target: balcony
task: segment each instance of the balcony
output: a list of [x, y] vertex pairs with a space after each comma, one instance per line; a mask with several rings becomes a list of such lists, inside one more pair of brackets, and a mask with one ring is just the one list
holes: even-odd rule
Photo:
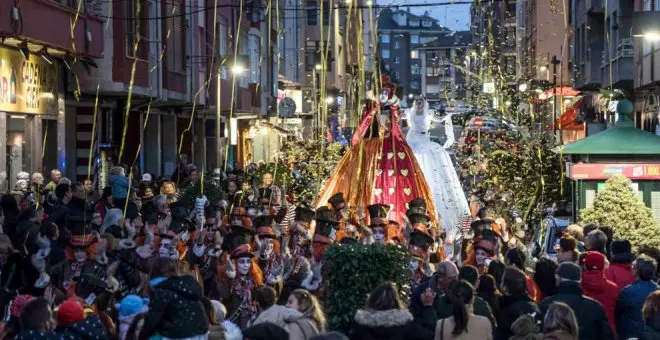
[[[77, 13], [77, 8], [68, 6], [59, 1], [43, 0], [21, 0], [20, 5], [20, 15], [21, 19], [18, 23], [19, 31], [15, 30], [14, 21], [9, 18], [14, 6], [14, 1], [0, 1], [0, 12], [7, 15], [7, 20], [0, 20], [0, 36], [15, 36], [17, 39], [8, 39], [5, 44], [12, 44], [27, 39], [31, 46], [40, 45], [66, 52], [73, 52], [72, 47], [75, 40], [75, 53], [99, 58], [103, 56], [103, 42], [104, 38], [103, 23], [99, 18], [83, 13]], [[75, 20], [77, 15], [77, 22], [75, 26], [72, 39], [70, 28], [71, 23]]]
[[621, 39], [617, 47], [616, 53], [610, 60], [606, 60], [607, 58], [606, 52], [603, 52], [603, 62], [601, 66], [601, 70], [603, 82], [603, 86], [610, 86], [610, 84], [615, 88], [626, 88], [632, 86], [634, 76], [633, 53], [633, 48], [632, 39], [628, 38], [626, 39]]

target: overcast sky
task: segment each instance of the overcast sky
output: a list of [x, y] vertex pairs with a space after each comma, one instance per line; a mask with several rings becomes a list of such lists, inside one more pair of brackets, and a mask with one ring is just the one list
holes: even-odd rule
[[[427, 4], [429, 6], [411, 7], [411, 12], [422, 15], [425, 11], [429, 11], [431, 16], [438, 19], [440, 25], [442, 25], [454, 30], [468, 30], [470, 21], [469, 4], [453, 4], [451, 3], [459, 0], [378, 0], [379, 5], [391, 5], [398, 4], [402, 5], [411, 4]], [[447, 3], [450, 5], [436, 5], [440, 3]]]

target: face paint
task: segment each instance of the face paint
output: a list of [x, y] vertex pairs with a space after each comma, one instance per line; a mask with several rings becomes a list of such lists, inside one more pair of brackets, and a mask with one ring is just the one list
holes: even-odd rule
[[74, 253], [75, 261], [81, 263], [81, 262], [85, 262], [87, 259], [87, 253], [85, 249], [75, 249]]
[[268, 239], [263, 240], [264, 244], [264, 251], [267, 256], [271, 255], [274, 251], [274, 243], [273, 239], [268, 238]]
[[251, 264], [250, 258], [248, 257], [242, 257], [238, 259], [237, 260], [237, 266], [239, 274], [243, 275], [247, 275], [249, 271]]
[[373, 237], [375, 242], [379, 244], [380, 244], [384, 243], [385, 235], [385, 233], [382, 227], [374, 227], [373, 232]]
[[159, 251], [159, 256], [162, 257], [168, 257], [170, 256], [171, 240], [167, 239], [161, 239]]
[[412, 259], [409, 263], [409, 269], [412, 271], [416, 271], [419, 267], [419, 261], [415, 259]]
[[484, 265], [485, 263], [485, 261], [489, 256], [487, 252], [481, 249], [477, 249], [476, 252], [476, 261], [477, 265]]

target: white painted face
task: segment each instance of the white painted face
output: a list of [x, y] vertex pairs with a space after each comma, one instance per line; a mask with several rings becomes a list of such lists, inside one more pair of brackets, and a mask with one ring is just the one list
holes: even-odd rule
[[75, 261], [81, 263], [86, 261], [87, 259], [87, 253], [85, 249], [75, 249], [74, 253]]
[[413, 258], [409, 263], [409, 269], [412, 271], [416, 271], [419, 267], [419, 261]]
[[264, 251], [267, 256], [272, 254], [274, 251], [274, 240], [270, 238], [266, 238], [262, 241], [264, 244]]
[[251, 265], [251, 261], [249, 257], [242, 257], [236, 260], [239, 274], [243, 275], [247, 275], [249, 271]]
[[380, 227], [374, 227], [373, 230], [373, 236], [375, 243], [379, 244], [383, 244], [385, 240], [385, 232], [384, 228]]
[[476, 252], [476, 261], [477, 265], [483, 265], [485, 264], [485, 260], [488, 259], [489, 255], [488, 254], [485, 250], [481, 249], [477, 249]]
[[418, 110], [423, 110], [424, 108], [424, 100], [420, 98], [415, 101], [415, 108]]
[[389, 99], [389, 95], [388, 91], [382, 91], [379, 96], [380, 103], [381, 102], [385, 102]]
[[172, 240], [168, 239], [161, 239], [160, 243], [159, 254], [160, 257], [168, 257], [170, 256], [171, 246]]

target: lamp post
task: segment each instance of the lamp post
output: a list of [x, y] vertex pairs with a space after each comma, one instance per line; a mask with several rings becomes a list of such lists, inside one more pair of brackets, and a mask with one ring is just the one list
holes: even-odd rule
[[317, 91], [317, 72], [322, 70], [322, 64], [316, 64], [312, 73], [312, 94], [314, 122], [316, 126], [315, 126], [314, 130], [317, 134], [317, 137], [322, 135], [321, 126], [322, 126], [319, 115], [319, 102], [318, 98], [319, 94]]
[[553, 67], [553, 131], [555, 135], [555, 138], [557, 138], [557, 134], [558, 130], [556, 122], [557, 118], [557, 66], [562, 62], [558, 59], [557, 59], [556, 55], [553, 55], [551, 62], [551, 63]]

